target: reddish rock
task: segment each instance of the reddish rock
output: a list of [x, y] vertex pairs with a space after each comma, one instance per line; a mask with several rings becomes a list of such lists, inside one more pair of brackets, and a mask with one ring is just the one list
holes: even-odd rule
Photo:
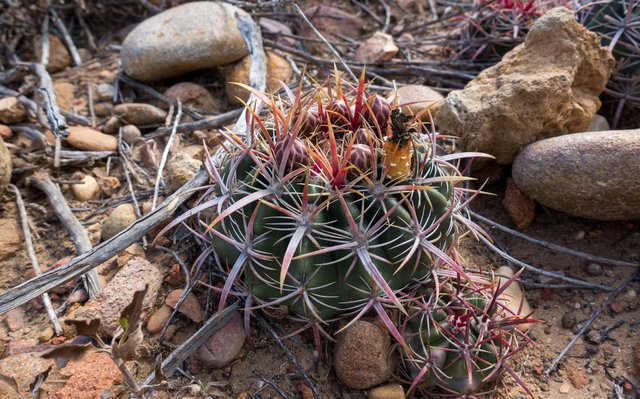
[[197, 349], [196, 356], [206, 365], [211, 368], [218, 369], [226, 367], [235, 357], [241, 349], [244, 343], [245, 339], [242, 316], [237, 311], [229, 320], [225, 326], [208, 338], [204, 345]]
[[[249, 84], [250, 57], [248, 56], [229, 68], [228, 72], [225, 76], [226, 80], [226, 91], [228, 100], [233, 104], [238, 105], [242, 105], [241, 101], [247, 101], [249, 97], [249, 92], [245, 89], [233, 83], [238, 83]], [[281, 81], [288, 82], [291, 78], [293, 72], [290, 65], [287, 60], [272, 52], [267, 52], [267, 91], [277, 91], [281, 86]]]
[[173, 310], [169, 305], [164, 305], [153, 312], [147, 321], [146, 328], [149, 333], [155, 334], [161, 332], [166, 322], [169, 318]]
[[0, 124], [0, 138], [2, 138], [4, 140], [8, 140], [12, 138], [13, 137], [13, 133], [10, 127], [5, 125]]
[[[197, 323], [203, 322], [204, 318], [204, 314], [202, 309], [195, 295], [191, 292], [189, 292], [186, 298], [178, 310], [178, 311]], [[183, 292], [183, 289], [178, 289], [169, 293], [165, 300], [165, 303], [172, 308], [175, 308]]]
[[[56, 36], [50, 34], [48, 35], [49, 43], [49, 57], [47, 66], [47, 70], [52, 73], [60, 71], [71, 65], [71, 58], [67, 49], [60, 39]], [[35, 37], [34, 44], [34, 50], [36, 62], [41, 62], [42, 42], [42, 36], [39, 35]]]
[[377, 31], [369, 38], [361, 43], [358, 48], [355, 55], [355, 60], [361, 62], [372, 62], [387, 61], [393, 58], [397, 54], [399, 50], [398, 46], [394, 42], [393, 37], [389, 34]]
[[589, 380], [587, 376], [583, 370], [575, 367], [571, 365], [566, 365], [565, 369], [568, 378], [574, 387], [579, 390], [588, 385], [589, 385]]
[[102, 397], [105, 391], [114, 385], [121, 382], [123, 378], [119, 370], [107, 353], [94, 353], [79, 361], [70, 361], [67, 366], [61, 370], [61, 374], [69, 376], [69, 379], [64, 386], [56, 391], [49, 394], [49, 399], [94, 399]]
[[206, 88], [197, 84], [189, 82], [181, 82], [172, 86], [165, 91], [164, 94], [167, 98], [174, 100], [180, 100], [183, 105], [187, 105], [194, 108], [206, 111], [215, 111], [221, 109], [221, 104], [217, 104], [214, 99]]
[[[57, 367], [54, 360], [41, 358], [38, 353], [22, 353], [8, 356], [0, 360], [0, 374], [14, 378], [18, 384], [19, 389], [24, 398], [32, 397], [29, 386], [35, 379], [40, 374], [44, 372], [51, 366], [54, 373], [57, 369]], [[5, 398], [2, 391], [0, 391], [0, 398]]]
[[509, 177], [505, 194], [502, 204], [503, 207], [515, 225], [517, 229], [522, 230], [531, 225], [535, 217], [535, 202], [520, 190], [515, 184], [511, 178]]
[[[0, 261], [12, 258], [14, 257], [16, 252], [25, 250], [21, 231], [16, 220], [12, 218], [10, 219], [0, 219], [0, 230], [3, 234], [0, 234]], [[0, 187], [0, 194], [2, 191], [2, 187]]]
[[24, 319], [25, 315], [23, 309], [19, 307], [11, 310], [6, 313], [4, 317], [8, 328], [10, 331], [14, 332], [20, 329], [24, 326]]

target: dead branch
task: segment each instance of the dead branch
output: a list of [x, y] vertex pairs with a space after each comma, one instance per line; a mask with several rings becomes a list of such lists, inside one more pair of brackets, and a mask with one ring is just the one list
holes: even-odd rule
[[[26, 209], [19, 189], [13, 185], [9, 185], [9, 187], [14, 193], [16, 197], [16, 204], [18, 208], [24, 238], [28, 256], [36, 276], [42, 275], [37, 257], [33, 245]], [[48, 294], [45, 292], [41, 297], [48, 316], [52, 323], [56, 335], [58, 336], [62, 335], [63, 330], [57, 317]]]
[[84, 254], [78, 256], [73, 259], [64, 267], [54, 269], [19, 285], [0, 295], [0, 315], [35, 298], [66, 281], [77, 277], [93, 269], [122, 251], [137, 241], [149, 231], [168, 219], [179, 206], [183, 203], [193, 194], [194, 190], [199, 188], [208, 181], [208, 174], [202, 169], [196, 176], [179, 190], [164, 201], [155, 211], [151, 212], [135, 222], [123, 231]]
[[[69, 233], [79, 256], [92, 250], [92, 244], [86, 231], [81, 225], [69, 207], [58, 187], [47, 178], [30, 177], [27, 182], [45, 193], [49, 199], [55, 213], [67, 231]], [[82, 276], [85, 287], [90, 297], [93, 298], [101, 292], [101, 289], [97, 271], [94, 269]]]
[[75, 66], [79, 66], [82, 62], [81, 58], [77, 49], [69, 32], [63, 22], [54, 8], [50, 8], [50, 13], [52, 17], [54, 23], [62, 35], [67, 48], [68, 49], [72, 59]]
[[177, 105], [177, 111], [173, 126], [172, 131], [166, 144], [164, 149], [159, 167], [157, 173], [154, 189], [154, 194], [152, 200], [152, 209], [153, 211], [156, 207], [160, 183], [162, 179], [162, 174], [170, 152], [171, 148], [176, 132], [176, 130], [182, 115], [182, 105], [179, 99]]
[[[198, 121], [179, 124], [176, 128], [176, 133], [187, 132], [192, 132], [196, 130], [204, 130], [220, 128], [231, 123], [239, 117], [242, 113], [243, 109], [239, 108], [222, 114], [207, 118]], [[162, 128], [158, 128], [155, 132], [145, 136], [146, 139], [153, 139], [170, 134], [173, 128], [168, 128], [164, 127]]]

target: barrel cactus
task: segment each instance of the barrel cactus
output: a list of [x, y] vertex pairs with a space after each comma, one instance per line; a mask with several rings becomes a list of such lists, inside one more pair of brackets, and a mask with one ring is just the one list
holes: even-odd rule
[[530, 339], [517, 327], [533, 321], [506, 306], [505, 291], [514, 281], [517, 275], [501, 284], [481, 276], [472, 276], [467, 280], [449, 273], [416, 290], [408, 307], [409, 316], [404, 318], [401, 328], [410, 350], [404, 352], [406, 371], [412, 381], [412, 387], [431, 392], [438, 390], [442, 394], [457, 397], [471, 395], [475, 397], [491, 388], [491, 383], [497, 380], [502, 372], [506, 371], [528, 392], [527, 388], [506, 361], [523, 350]]
[[465, 219], [460, 216], [461, 194], [455, 183], [465, 179], [451, 162], [472, 154], [437, 155], [434, 134], [426, 134], [419, 117], [404, 115], [398, 106], [379, 95], [368, 93], [364, 79], [353, 85], [337, 78], [304, 93], [301, 86], [295, 93], [286, 88], [283, 96], [275, 98], [253, 90], [253, 94], [268, 108], [262, 116], [249, 107], [247, 132], [225, 132], [225, 147], [206, 162], [214, 184], [193, 209], [170, 224], [167, 229], [195, 216], [196, 224], [191, 230], [210, 247], [200, 261], [210, 255], [226, 276], [219, 307], [224, 307], [230, 294], [247, 295], [253, 307], [287, 309], [291, 317], [321, 329], [328, 322], [347, 315], [356, 320], [370, 310], [376, 310], [397, 340], [403, 340], [384, 309], [394, 307], [404, 312], [404, 294], [428, 279], [434, 265], [444, 265], [465, 274], [451, 255]]

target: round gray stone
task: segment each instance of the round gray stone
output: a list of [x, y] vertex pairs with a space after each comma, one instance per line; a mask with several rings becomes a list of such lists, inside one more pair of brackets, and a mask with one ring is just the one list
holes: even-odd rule
[[640, 165], [640, 129], [579, 133], [556, 137], [536, 142], [525, 147], [515, 159], [512, 172], [516, 185], [529, 196], [543, 205], [576, 216], [596, 220], [607, 221], [640, 219]]
[[133, 78], [143, 81], [152, 81], [180, 75], [192, 71], [231, 63], [240, 59], [247, 54], [247, 48], [237, 25], [236, 14], [247, 14], [242, 10], [228, 3], [208, 2], [193, 2], [169, 9], [144, 21], [131, 31], [122, 44], [121, 56], [125, 72]]

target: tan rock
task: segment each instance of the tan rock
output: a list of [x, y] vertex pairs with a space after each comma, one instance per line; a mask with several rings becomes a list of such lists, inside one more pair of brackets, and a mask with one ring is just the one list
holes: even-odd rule
[[435, 118], [441, 133], [460, 136], [459, 144], [462, 150], [481, 151], [494, 155], [500, 164], [510, 164], [523, 146], [545, 138], [586, 130], [600, 106], [599, 95], [605, 87], [615, 62], [611, 52], [600, 44], [600, 37], [577, 22], [572, 12], [565, 8], [559, 7], [551, 10], [536, 21], [523, 43], [505, 55], [500, 63], [483, 71], [463, 89], [451, 92]]
[[[50, 34], [48, 35], [49, 41], [49, 58], [47, 66], [47, 70], [52, 73], [54, 73], [63, 70], [71, 65], [71, 58], [67, 49], [59, 38]], [[34, 49], [35, 57], [37, 62], [41, 62], [42, 46], [42, 37], [39, 35], [35, 37], [34, 44]]]
[[[238, 83], [249, 84], [249, 78], [250, 60], [248, 56], [237, 63], [230, 67], [225, 76], [226, 80], [226, 91], [228, 100], [235, 105], [242, 105], [242, 102], [238, 100], [247, 101], [249, 97], [249, 92], [245, 89], [233, 83]], [[273, 52], [267, 52], [267, 91], [271, 92], [281, 88], [281, 81], [287, 82], [291, 79], [293, 71], [288, 61]]]
[[338, 334], [334, 352], [334, 369], [339, 380], [346, 386], [353, 389], [367, 389], [386, 381], [391, 377], [394, 367], [390, 356], [391, 346], [391, 339], [388, 333], [375, 324], [363, 320], [359, 320]]
[[140, 126], [162, 124], [164, 123], [167, 116], [167, 112], [153, 105], [144, 103], [128, 103], [124, 104], [118, 104], [113, 109], [113, 114], [129, 124]]
[[[357, 16], [339, 8], [323, 5], [314, 5], [305, 9], [304, 12], [314, 26], [329, 40], [343, 40], [344, 37], [355, 39], [359, 38], [362, 28], [365, 24], [363, 20]], [[317, 40], [317, 37], [307, 24], [300, 20], [300, 31], [307, 37]], [[317, 43], [311, 42], [304, 45], [309, 46], [313, 49], [318, 49], [327, 50], [323, 43]]]
[[153, 312], [150, 316], [148, 322], [147, 320], [146, 328], [149, 333], [155, 334], [161, 332], [166, 322], [169, 318], [173, 310], [169, 305], [164, 305]]
[[[515, 315], [521, 318], [527, 318], [531, 316], [532, 310], [527, 300], [523, 289], [518, 282], [514, 282], [509, 285], [499, 298], [500, 301], [510, 310], [509, 317]], [[514, 274], [511, 268], [507, 266], [502, 266], [495, 271], [496, 275], [501, 275], [498, 279], [500, 286], [503, 286]], [[531, 322], [517, 325], [517, 327], [520, 331], [525, 332], [529, 330], [532, 326]]]
[[80, 201], [87, 201], [95, 199], [100, 193], [100, 188], [97, 181], [92, 175], [86, 175], [79, 173], [74, 175], [73, 180], [80, 180], [83, 182], [79, 184], [72, 184], [71, 189], [73, 192], [75, 197]]
[[25, 107], [19, 100], [17, 97], [8, 96], [0, 99], [0, 123], [7, 124], [13, 124], [21, 122], [25, 119], [27, 115], [27, 111]]
[[207, 89], [200, 85], [189, 82], [181, 82], [172, 86], [165, 91], [164, 94], [167, 98], [174, 100], [180, 100], [183, 105], [187, 105], [194, 108], [206, 111], [216, 111], [222, 109], [222, 104], [216, 102]]
[[200, 169], [202, 162], [194, 159], [185, 152], [181, 152], [175, 155], [170, 162], [169, 161], [166, 168], [165, 187], [165, 191], [168, 195], [176, 191], [194, 177]]
[[192, 71], [228, 64], [238, 60], [247, 54], [247, 48], [237, 25], [236, 14], [246, 15], [245, 11], [230, 4], [220, 2], [198, 1], [174, 7], [148, 18], [134, 28], [127, 36], [122, 45], [121, 56], [124, 69], [129, 76], [142, 81], [152, 81], [180, 75]]
[[507, 182], [507, 186], [504, 198], [502, 202], [503, 207], [517, 228], [522, 230], [529, 226], [533, 221], [535, 217], [535, 202], [520, 190], [510, 177]]
[[112, 116], [104, 122], [105, 123], [100, 126], [101, 131], [107, 134], [114, 135], [118, 133], [121, 126], [122, 126], [122, 122], [121, 119], [116, 116]]
[[94, 106], [94, 111], [96, 115], [97, 116], [101, 117], [105, 117], [111, 115], [113, 110], [113, 106], [111, 103], [107, 102], [99, 102], [101, 103], [96, 103]]
[[386, 33], [377, 30], [371, 37], [361, 43], [358, 47], [355, 56], [355, 60], [361, 62], [372, 62], [387, 61], [393, 58], [399, 51], [399, 47], [395, 44], [392, 36]]
[[74, 94], [74, 85], [68, 82], [54, 82], [53, 87], [56, 97], [56, 101], [59, 107], [64, 110], [68, 111], [72, 111], [73, 109], [75, 95]]
[[11, 154], [5, 145], [4, 140], [0, 137], [0, 198], [6, 190], [7, 185], [10, 183], [12, 172], [12, 160]]
[[104, 223], [101, 228], [101, 235], [102, 241], [109, 239], [124, 230], [131, 224], [137, 220], [137, 216], [133, 204], [120, 204], [113, 210]]
[[143, 302], [143, 309], [151, 309], [156, 300], [163, 278], [162, 273], [152, 264], [146, 260], [135, 256], [121, 269], [117, 273], [98, 296], [89, 300], [84, 306], [74, 309], [66, 318], [83, 318], [88, 319], [101, 318], [101, 324], [99, 334], [112, 337], [119, 325], [120, 312], [131, 302], [134, 293], [148, 285], [148, 290]]
[[[197, 323], [203, 322], [204, 318], [204, 313], [201, 306], [196, 297], [192, 292], [189, 292], [183, 303], [179, 307], [178, 311], [186, 316], [190, 319]], [[175, 308], [183, 292], [183, 289], [177, 289], [170, 292], [165, 299], [165, 303], [172, 308]]]
[[637, 202], [640, 197], [640, 151], [640, 129], [579, 133], [542, 140], [525, 147], [515, 160], [512, 170], [513, 179], [517, 186], [530, 197], [544, 206], [576, 216], [600, 221], [627, 220], [640, 219], [640, 207]]
[[398, 88], [396, 92], [389, 95], [388, 100], [393, 101], [395, 97], [403, 113], [413, 115], [421, 114], [421, 120], [425, 122], [430, 122], [431, 118], [434, 117], [445, 100], [444, 96], [436, 91], [426, 86], [420, 85], [408, 85]]
[[142, 135], [140, 129], [133, 125], [125, 125], [122, 129], [122, 139], [127, 143], [131, 145], [135, 144], [137, 142], [141, 139]]
[[82, 126], [69, 126], [70, 135], [66, 139], [67, 143], [75, 148], [87, 151], [117, 151], [117, 138], [113, 136], [105, 134], [91, 128]]
[[396, 384], [391, 384], [379, 387], [378, 387], [371, 390], [368, 396], [369, 399], [404, 399], [406, 398], [404, 390], [402, 385]]

